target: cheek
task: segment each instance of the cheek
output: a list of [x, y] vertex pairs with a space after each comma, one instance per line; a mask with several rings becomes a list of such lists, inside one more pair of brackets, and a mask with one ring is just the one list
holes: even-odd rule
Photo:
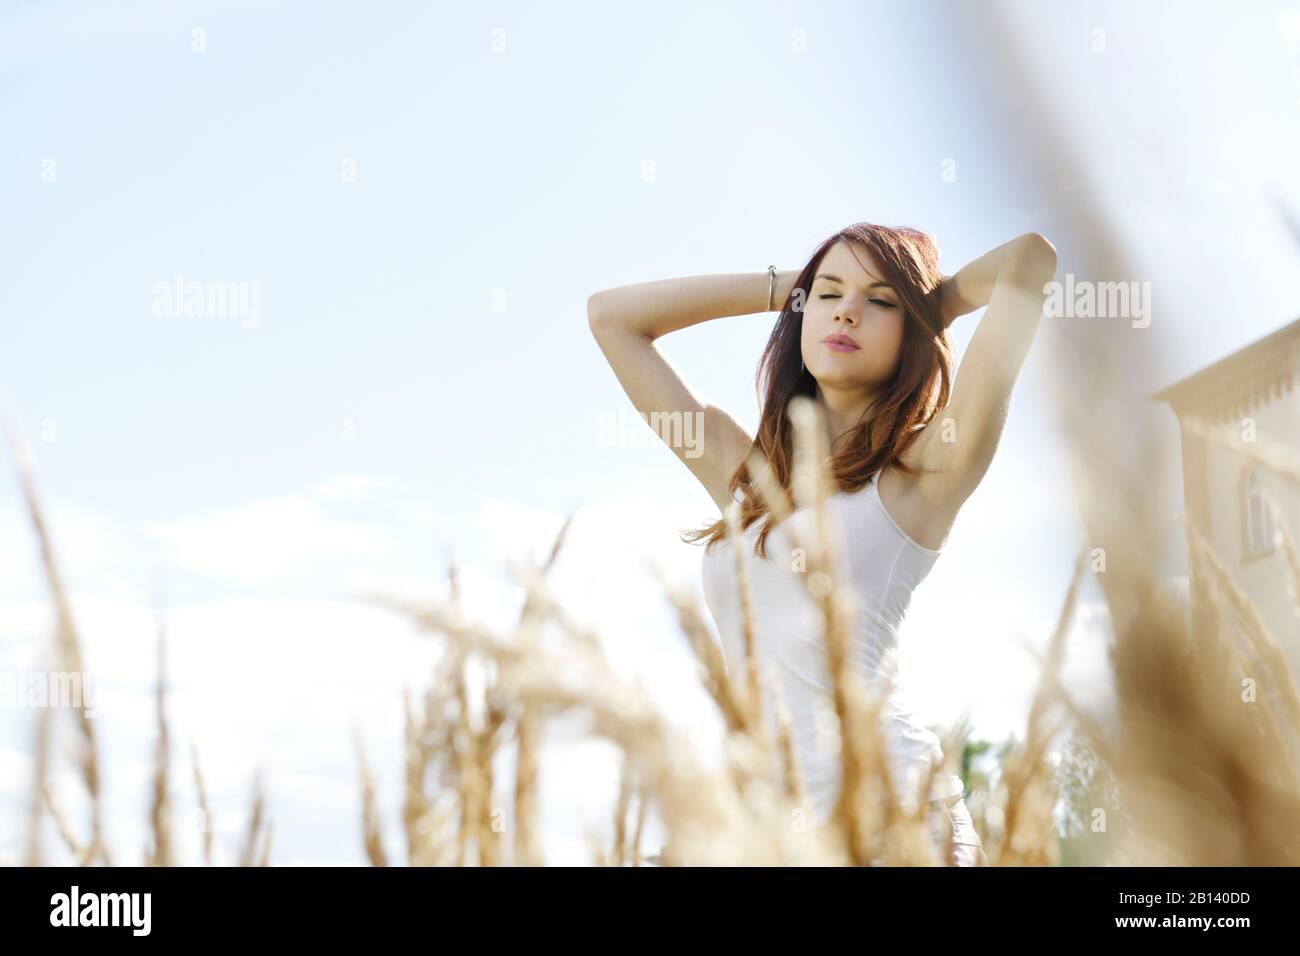
[[805, 308], [802, 332], [803, 341], [807, 344], [815, 344], [822, 338], [834, 331], [833, 310], [826, 307], [829, 303], [820, 303], [814, 304], [810, 302]]
[[827, 333], [818, 331], [823, 326], [820, 317], [813, 309], [806, 309], [801, 326], [801, 345], [806, 351]]
[[902, 316], [892, 315], [883, 316], [871, 326], [871, 336], [874, 343], [883, 350], [892, 352], [900, 348], [904, 337], [904, 324]]

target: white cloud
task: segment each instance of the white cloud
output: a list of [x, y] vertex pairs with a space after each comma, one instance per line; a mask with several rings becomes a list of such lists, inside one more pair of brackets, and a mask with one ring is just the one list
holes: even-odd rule
[[171, 562], [188, 570], [246, 579], [275, 578], [304, 571], [323, 558], [373, 556], [386, 551], [386, 540], [377, 531], [358, 523], [328, 518], [313, 499], [303, 496], [282, 496], [251, 501], [217, 514], [150, 523], [149, 528], [166, 546]]
[[435, 526], [436, 512], [432, 506], [425, 504], [408, 505], [408, 512], [410, 516], [410, 520], [418, 527], [426, 529], [431, 529]]
[[316, 484], [312, 492], [318, 497], [325, 499], [359, 498], [375, 488], [387, 486], [391, 483], [368, 474], [351, 473], [339, 475]]
[[477, 524], [484, 536], [483, 547], [489, 558], [495, 560], [521, 560], [531, 554], [534, 559], [541, 560], [547, 552], [563, 522], [564, 516], [558, 512], [535, 509], [520, 503], [493, 498], [489, 498], [480, 505]]
[[[149, 565], [149, 556], [143, 552], [127, 531], [112, 520], [75, 504], [46, 498], [41, 505], [64, 586], [92, 588], [132, 597], [142, 597], [140, 590], [126, 576]], [[0, 552], [0, 577], [5, 581], [9, 594], [42, 598], [47, 592], [39, 542], [24, 502], [16, 496], [0, 505], [0, 536], [7, 544]]]

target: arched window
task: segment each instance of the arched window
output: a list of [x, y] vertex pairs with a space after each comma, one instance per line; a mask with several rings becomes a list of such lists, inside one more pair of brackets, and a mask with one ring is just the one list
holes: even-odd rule
[[1271, 553], [1274, 549], [1273, 539], [1274, 527], [1268, 504], [1264, 496], [1263, 474], [1258, 464], [1249, 467], [1244, 477], [1242, 505], [1242, 526], [1244, 530], [1245, 558], [1252, 558]]

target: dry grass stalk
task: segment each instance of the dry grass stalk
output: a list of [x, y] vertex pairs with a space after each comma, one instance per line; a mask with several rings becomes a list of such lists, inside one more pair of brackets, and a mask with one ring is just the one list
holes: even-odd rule
[[493, 803], [493, 758], [500, 742], [507, 715], [504, 701], [498, 691], [490, 686], [486, 688], [482, 726], [475, 726], [469, 699], [465, 671], [470, 657], [459, 650], [453, 650], [455, 699], [459, 708], [452, 748], [461, 809], [460, 865], [494, 866], [499, 864], [503, 826], [497, 818], [500, 811]]
[[1254, 604], [1235, 581], [1231, 573], [1209, 544], [1190, 522], [1184, 522], [1193, 546], [1212, 573], [1209, 579], [1214, 587], [1216, 597], [1226, 599], [1227, 606], [1237, 614], [1237, 619], [1242, 625], [1241, 632], [1249, 644], [1242, 654], [1248, 664], [1261, 666], [1264, 673], [1276, 678], [1276, 689], [1285, 708], [1284, 717], [1291, 726], [1300, 728], [1300, 694], [1292, 677], [1284, 650], [1270, 632]]
[[[1118, 632], [1111, 652], [1119, 706], [1119, 729], [1109, 733], [1061, 692], [1058, 697], [1080, 726], [1093, 749], [1114, 771], [1136, 826], [1117, 850], [1117, 861], [1125, 865], [1294, 865], [1300, 858], [1300, 842], [1293, 822], [1300, 811], [1300, 785], [1287, 736], [1288, 712], [1295, 693], [1289, 670], [1274, 656], [1257, 654], [1270, 640], [1253, 607], [1200, 535], [1186, 522], [1195, 582], [1200, 582], [1205, 593], [1193, 593], [1198, 624], [1189, 631], [1172, 599], [1148, 578], [1137, 582], [1140, 613], [1127, 630]], [[1275, 708], [1253, 706], [1238, 682], [1248, 673], [1264, 677], [1265, 699], [1280, 702]], [[1243, 647], [1227, 614], [1230, 609], [1252, 634]], [[1008, 862], [1032, 862], [1012, 857]]]
[[[481, 819], [477, 828], [480, 865], [498, 865], [501, 859], [502, 823], [498, 818], [503, 812], [493, 801], [493, 758], [508, 732], [509, 702], [494, 683], [486, 689], [484, 722], [473, 741], [471, 750], [476, 766], [470, 781], [472, 799], [479, 801]], [[543, 724], [538, 711], [525, 703], [520, 709], [514, 729], [517, 742], [514, 802], [515, 806], [515, 860], [525, 865], [541, 865], [540, 847], [537, 838], [537, 755]], [[530, 645], [536, 640], [542, 613], [535, 600], [536, 590], [527, 589], [516, 630], [516, 638], [521, 644]], [[543, 579], [555, 564], [573, 520], [571, 513], [564, 520], [537, 574]], [[453, 601], [459, 600], [453, 569]], [[467, 708], [461, 712], [468, 717]]]
[[[98, 860], [110, 867], [113, 859], [102, 826], [101, 781], [96, 733], [83, 694], [76, 704], [81, 732], [78, 767], [91, 800], [91, 840], [82, 842], [54, 800], [49, 780], [54, 719], [52, 700], [38, 712], [35, 746], [33, 797], [29, 813], [28, 842], [25, 859], [30, 866], [43, 863], [41, 840], [43, 810], [50, 811], [62, 838], [79, 865], [90, 865]], [[46, 581], [50, 589], [57, 618], [54, 647], [55, 670], [69, 671], [80, 678], [86, 675], [80, 641], [53, 548], [52, 541], [35, 486], [32, 458], [16, 415], [7, 407], [4, 412], [5, 428], [15, 456], [27, 506], [39, 542]], [[149, 817], [153, 843], [145, 852], [146, 865], [174, 866], [170, 800], [167, 790], [169, 771], [170, 736], [165, 706], [166, 646], [164, 630], [160, 619], [158, 639], [158, 670], [154, 695], [159, 732], [155, 752], [155, 768]], [[212, 864], [212, 837], [208, 823], [210, 814], [195, 751], [192, 746], [196, 784], [204, 823], [204, 863]], [[269, 853], [269, 826], [268, 835], [260, 857], [264, 863]]]
[[420, 607], [398, 600], [379, 600], [409, 616], [420, 627], [444, 634], [456, 647], [496, 660], [501, 686], [515, 699], [529, 701], [551, 713], [575, 709], [591, 716], [593, 732], [614, 742], [631, 756], [640, 779], [661, 808], [669, 839], [662, 858], [670, 864], [776, 863], [835, 859], [832, 849], [806, 837], [789, 836], [787, 826], [764, 832], [727, 779], [711, 774], [696, 762], [689, 743], [633, 688], [629, 688], [605, 658], [598, 640], [575, 625], [545, 591], [537, 575], [520, 574], [522, 585], [536, 591], [531, 598], [568, 640], [566, 646], [557, 651], [538, 643], [525, 647], [467, 619], [459, 608], [436, 604]]
[[782, 759], [782, 777], [785, 795], [791, 800], [796, 807], [807, 807], [809, 803], [803, 772], [794, 744], [792, 721], [775, 671], [769, 668], [767, 683], [771, 696], [777, 727], [777, 747]]
[[[1230, 649], [1237, 640], [1218, 625], [1228, 609], [1214, 606], [1233, 600], [1232, 588], [1216, 581], [1208, 558], [1206, 575], [1193, 575], [1193, 629], [1160, 583], [1169, 577], [1163, 540], [1169, 508], [1164, 477], [1170, 459], [1155, 427], [1161, 423], [1138, 392], [1169, 353], [1160, 330], [1178, 328], [1174, 317], [1147, 328], [1125, 321], [1054, 323], [1055, 401], [1072, 460], [1079, 504], [1090, 541], [1105, 548], [1106, 570], [1098, 575], [1114, 632], [1111, 660], [1115, 678], [1118, 726], [1108, 735], [1115, 773], [1134, 827], [1121, 856], [1129, 864], [1255, 865], [1271, 861], [1295, 863], [1298, 782], [1276, 754], [1287, 744], [1279, 714], [1287, 708], [1277, 690], [1264, 699], [1276, 712], [1245, 699]], [[1052, 196], [1053, 228], [1070, 237], [1068, 271], [1097, 280], [1128, 280], [1144, 275], [1136, 256], [1126, 255], [1126, 236], [1101, 213], [1104, 164], [1088, 171], [1040, 84], [1025, 81], [1035, 73], [1003, 8], [973, 11], [964, 27], [1008, 36], [999, 57], [987, 62], [1007, 114], [1020, 128], [1011, 133], [1019, 143], [1034, 143], [1044, 193]], [[1275, 469], [1297, 476], [1296, 462], [1275, 461]], [[1189, 533], [1189, 558], [1197, 563], [1199, 547]], [[1200, 423], [1183, 418], [1188, 431], [1197, 433]], [[1284, 670], [1275, 679], [1292, 680]]]
[[893, 673], [886, 675], [881, 691], [871, 692], [849, 653], [849, 636], [857, 623], [857, 598], [848, 579], [842, 531], [830, 513], [829, 500], [833, 493], [824, 417], [819, 405], [805, 396], [796, 396], [790, 403], [788, 413], [794, 427], [794, 465], [792, 481], [796, 506], [810, 510], [814, 520], [811, 537], [794, 542], [807, 554], [807, 586], [822, 609], [824, 642], [834, 710], [839, 726], [841, 769], [840, 789], [832, 821], [833, 828], [841, 831], [848, 853], [856, 865], [902, 862], [910, 853], [909, 847], [918, 831], [924, 830], [924, 804], [907, 813], [900, 807], [886, 753], [882, 715]]
[[[1108, 734], [1066, 698], [1066, 709], [1080, 722], [1094, 749], [1114, 769], [1135, 829], [1119, 850], [1120, 861], [1133, 865], [1249, 865], [1296, 860], [1295, 827], [1300, 789], [1285, 728], [1294, 718], [1296, 693], [1287, 667], [1255, 608], [1193, 526], [1184, 520], [1192, 569], [1194, 628], [1188, 629], [1181, 612], [1152, 579], [1154, 536], [1141, 520], [1130, 522], [1108, 518], [1108, 554], [1126, 556], [1100, 578], [1112, 611], [1116, 639], [1111, 652], [1119, 707], [1119, 729]], [[1245, 702], [1237, 681], [1248, 674], [1263, 678], [1265, 699], [1275, 710]], [[1100, 470], [1105, 452], [1085, 449], [1084, 466]], [[1152, 507], [1135, 493], [1119, 501], [1134, 508]], [[1120, 479], [1139, 488], [1143, 481], [1136, 470]], [[1089, 394], [1098, 391], [1077, 388], [1066, 393]]]
[[643, 861], [642, 845], [645, 825], [647, 816], [647, 796], [644, 786], [638, 784], [636, 791], [637, 815], [632, 836], [631, 851], [631, 865], [635, 867], [641, 866]]
[[161, 617], [159, 623], [157, 655], [158, 659], [155, 696], [158, 736], [155, 749], [155, 768], [150, 819], [153, 837], [152, 847], [146, 850], [146, 866], [173, 866], [170, 809], [170, 804], [167, 791], [168, 780], [170, 739], [165, 706], [166, 647], [164, 626]]
[[[950, 769], [951, 756], [931, 768], [909, 808], [904, 808], [895, 789], [886, 753], [882, 714], [894, 676], [892, 661], [878, 677], [876, 692], [869, 688], [847, 655], [847, 636], [857, 617], [856, 599], [845, 576], [843, 543], [825, 505], [833, 489], [821, 411], [812, 401], [800, 397], [790, 403], [790, 416], [795, 428], [795, 470], [793, 483], [799, 510], [810, 509], [815, 516], [810, 541], [803, 541], [801, 530], [788, 520], [796, 509], [765, 458], [754, 450], [747, 460], [748, 470], [775, 524], [781, 525], [792, 547], [807, 557], [808, 590], [821, 607], [837, 716], [841, 726], [841, 789], [830, 827], [858, 864], [924, 862], [934, 857], [928, 845], [925, 796], [937, 775]], [[787, 714], [783, 730], [784, 792], [806, 809], [807, 797], [793, 749]]]
[[262, 774], [260, 770], [254, 775], [252, 803], [248, 827], [245, 838], [245, 843], [239, 859], [240, 867], [251, 867], [257, 865], [265, 865], [269, 856], [270, 834], [270, 824], [266, 819], [264, 787], [262, 780]]
[[479, 830], [482, 823], [483, 783], [478, 777], [479, 765], [475, 748], [478, 739], [472, 725], [465, 676], [465, 670], [468, 654], [453, 648], [454, 672], [453, 688], [457, 711], [452, 750], [461, 815], [459, 830], [459, 865], [466, 866], [478, 862], [477, 856], [481, 838]]
[[445, 749], [447, 734], [442, 718], [447, 706], [446, 690], [447, 675], [439, 672], [426, 692], [423, 715], [417, 718], [414, 712], [409, 691], [405, 694], [406, 756], [405, 763], [406, 783], [402, 812], [408, 866], [449, 866], [455, 860], [454, 841], [449, 837], [446, 816], [429, 797], [426, 791], [428, 777], [437, 755]]
[[[593, 849], [593, 858], [598, 866], [640, 866], [642, 862], [641, 843], [647, 810], [645, 789], [635, 778], [635, 769], [632, 761], [625, 751], [621, 762], [619, 788], [614, 808], [612, 843], [607, 852], [597, 837]], [[628, 820], [634, 801], [636, 805], [636, 818], [629, 833]]]
[[[1242, 693], [1241, 674], [1228, 654], [1229, 640], [1189, 638], [1157, 593], [1152, 593], [1142, 641], [1118, 641], [1115, 666], [1120, 693], [1124, 755], [1119, 778], [1137, 823], [1137, 841], [1125, 854], [1136, 865], [1296, 865], [1300, 858], [1295, 821], [1300, 813], [1300, 786], [1292, 760], [1278, 759], [1288, 748], [1275, 712]], [[1205, 676], [1200, 682], [1190, 676], [1193, 669]]]
[[[598, 865], [621, 866], [641, 866], [643, 860], [641, 844], [647, 812], [646, 791], [635, 778], [635, 770], [629, 756], [624, 752], [620, 773], [619, 789], [614, 808], [613, 839], [608, 854], [601, 847], [596, 850], [593, 857], [601, 861]], [[634, 803], [636, 808], [636, 815], [629, 832], [628, 820]]]
[[48, 801], [50, 754], [52, 746], [53, 720], [53, 710], [49, 706], [38, 709], [34, 739], [33, 782], [29, 795], [29, 808], [27, 830], [27, 841], [23, 865], [31, 867], [40, 866], [44, 863], [43, 840], [43, 812]]
[[[1212, 441], [1262, 465], [1276, 475], [1293, 482], [1300, 482], [1300, 455], [1278, 441], [1254, 435], [1249, 442], [1242, 439], [1238, 429], [1226, 424], [1212, 425], [1191, 414], [1184, 414], [1183, 425], [1185, 430], [1204, 439]], [[1275, 543], [1288, 569], [1293, 603], [1300, 614], [1300, 564], [1293, 538], [1284, 514], [1272, 496], [1264, 494], [1274, 525]]]
[[1300, 615], [1300, 559], [1293, 534], [1280, 507], [1272, 497], [1266, 496], [1273, 520], [1274, 532], [1274, 544], [1282, 556], [1289, 573], [1288, 584], [1293, 606], [1297, 615]]
[[204, 864], [208, 866], [213, 866], [213, 847], [212, 818], [203, 776], [201, 770], [197, 746], [192, 740], [190, 747], [192, 768], [196, 794], [200, 812], [202, 840], [202, 849]]
[[404, 692], [405, 786], [402, 815], [407, 847], [408, 865], [417, 866], [428, 865], [422, 858], [424, 842], [427, 836], [424, 830], [431, 811], [430, 803], [425, 792], [425, 781], [431, 755], [422, 743], [427, 722], [416, 718], [409, 688]]
[[758, 719], [762, 707], [751, 703], [747, 693], [736, 683], [728, 669], [723, 651], [710, 632], [697, 603], [680, 589], [671, 584], [659, 569], [654, 568], [655, 576], [676, 610], [680, 627], [701, 666], [703, 684], [722, 713], [728, 732], [747, 735], [760, 745], [767, 737]]
[[[1254, 604], [1238, 585], [1227, 568], [1192, 524], [1184, 521], [1190, 541], [1203, 570], [1200, 579], [1208, 589], [1208, 601], [1217, 609], [1213, 616], [1214, 628], [1207, 638], [1222, 644], [1232, 673], [1259, 685], [1274, 717], [1267, 727], [1259, 728], [1266, 734], [1271, 734], [1273, 721], [1280, 721], [1276, 728], [1279, 740], [1274, 759], [1286, 767], [1287, 777], [1300, 783], [1300, 759], [1297, 755], [1295, 729], [1300, 727], [1300, 695], [1283, 649], [1267, 628]], [[1227, 621], [1224, 608], [1236, 612], [1232, 623]], [[1233, 639], [1239, 634], [1246, 639], [1244, 647]]]
[[65, 815], [60, 808], [48, 784], [42, 787], [41, 796], [47, 808], [66, 847], [72, 855], [78, 866], [86, 866], [92, 862], [91, 855], [93, 850], [91, 846], [81, 844], [73, 828]]
[[[485, 691], [482, 726], [475, 726], [465, 674], [471, 659], [468, 646], [453, 642], [443, 657], [441, 675], [434, 683], [451, 689], [440, 695], [430, 688], [423, 731], [417, 729], [407, 701], [407, 798], [404, 810], [412, 859], [438, 856], [421, 848], [429, 841], [414, 831], [422, 827], [427, 830], [432, 811], [424, 791], [426, 772], [438, 751], [447, 755], [451, 781], [460, 809], [456, 862], [495, 866], [502, 862], [503, 809], [493, 803], [493, 758], [513, 728], [517, 742], [513, 860], [520, 865], [541, 865], [536, 822], [537, 754], [543, 727], [543, 710], [527, 701], [518, 702], [512, 726], [512, 701], [495, 682], [492, 656], [481, 655], [491, 677]], [[546, 613], [539, 584], [555, 563], [572, 520], [572, 514], [564, 522], [541, 568], [528, 568], [527, 576], [535, 579], [527, 589], [516, 632], [516, 644], [525, 651], [537, 641], [540, 622]], [[459, 608], [460, 593], [455, 561], [449, 563], [449, 608]], [[448, 701], [454, 702], [457, 717], [441, 731], [435, 729]]]
[[1057, 787], [1044, 757], [1061, 726], [1057, 712], [1062, 703], [1062, 679], [1069, 627], [1073, 617], [1090, 550], [1083, 548], [1077, 556], [1071, 579], [1045, 658], [1039, 684], [1030, 707], [1024, 745], [1010, 755], [1005, 768], [1002, 815], [1004, 830], [997, 847], [989, 856], [996, 865], [1044, 866], [1057, 864], [1058, 850], [1052, 837], [1051, 813], [1057, 797]]
[[[363, 842], [367, 858], [372, 866], [383, 867], [388, 866], [388, 857], [382, 840], [382, 831], [375, 790], [375, 781], [365, 753], [364, 743], [359, 728], [354, 727], [354, 736], [361, 782], [362, 802]], [[246, 858], [251, 857], [252, 831], [253, 827], [250, 827], [249, 849], [246, 849]], [[255, 805], [255, 819], [260, 810], [260, 805]]]
[[273, 821], [268, 820], [266, 824], [264, 838], [262, 842], [261, 850], [257, 860], [257, 866], [262, 867], [268, 867], [270, 864], [270, 857], [273, 840]]
[[767, 735], [762, 732], [764, 717], [762, 706], [763, 701], [760, 677], [760, 664], [755, 643], [755, 625], [751, 583], [748, 565], [748, 553], [739, 523], [740, 504], [734, 501], [724, 512], [728, 536], [733, 552], [741, 613], [743, 644], [745, 655], [744, 665], [747, 689], [745, 702], [749, 710], [747, 723], [760, 731], [762, 740], [766, 743]]
[[497, 866], [501, 863], [502, 837], [506, 824], [502, 817], [504, 811], [493, 799], [495, 778], [493, 764], [494, 757], [503, 739], [507, 715], [506, 700], [498, 687], [489, 687], [486, 697], [484, 725], [479, 729], [474, 751], [478, 761], [477, 775], [482, 784], [481, 822], [479, 828], [479, 863], [483, 866]]
[[619, 788], [614, 809], [614, 825], [613, 842], [609, 859], [610, 865], [623, 867], [628, 861], [630, 854], [627, 830], [627, 820], [633, 793], [632, 767], [629, 759], [625, 753], [621, 764]]
[[446, 787], [441, 772], [435, 785], [438, 789], [431, 799], [426, 793], [431, 767], [446, 770], [441, 757], [452, 752], [455, 725], [445, 718], [454, 701], [454, 675], [450, 672], [454, 662], [444, 659], [436, 669], [433, 681], [426, 690], [423, 719], [416, 720], [407, 712], [412, 733], [407, 742], [407, 782], [403, 816], [407, 839], [408, 864], [422, 866], [453, 866], [459, 861], [459, 840], [452, 831], [456, 797], [453, 787]]
[[606, 844], [596, 827], [592, 826], [585, 818], [581, 817], [581, 824], [588, 851], [592, 867], [601, 868], [611, 865]]
[[522, 705], [516, 728], [517, 747], [514, 804], [514, 818], [515, 822], [513, 856], [515, 865], [533, 867], [542, 865], [538, 827], [538, 765], [542, 725], [538, 708], [534, 703], [526, 702]]
[[[3, 414], [6, 431], [15, 459], [27, 509], [39, 543], [44, 573], [53, 600], [58, 626], [56, 630], [59, 669], [83, 678], [86, 673], [77, 629], [55, 557], [52, 541], [35, 486], [32, 457], [16, 413], [6, 406]], [[88, 863], [100, 858], [105, 865], [111, 865], [111, 858], [103, 832], [99, 760], [94, 725], [82, 698], [76, 704], [82, 740], [82, 749], [79, 767], [90, 798], [91, 828]], [[38, 760], [38, 772], [42, 772], [45, 764]], [[38, 779], [35, 784], [39, 789], [43, 782]]]

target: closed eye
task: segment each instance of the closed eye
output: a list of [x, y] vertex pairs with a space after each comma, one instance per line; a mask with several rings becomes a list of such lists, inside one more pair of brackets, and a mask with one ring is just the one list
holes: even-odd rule
[[[893, 303], [876, 298], [868, 300], [872, 303], [878, 304], [888, 308], [896, 308], [897, 306]], [[823, 294], [818, 297], [822, 299], [839, 298], [839, 296], [834, 294]]]

